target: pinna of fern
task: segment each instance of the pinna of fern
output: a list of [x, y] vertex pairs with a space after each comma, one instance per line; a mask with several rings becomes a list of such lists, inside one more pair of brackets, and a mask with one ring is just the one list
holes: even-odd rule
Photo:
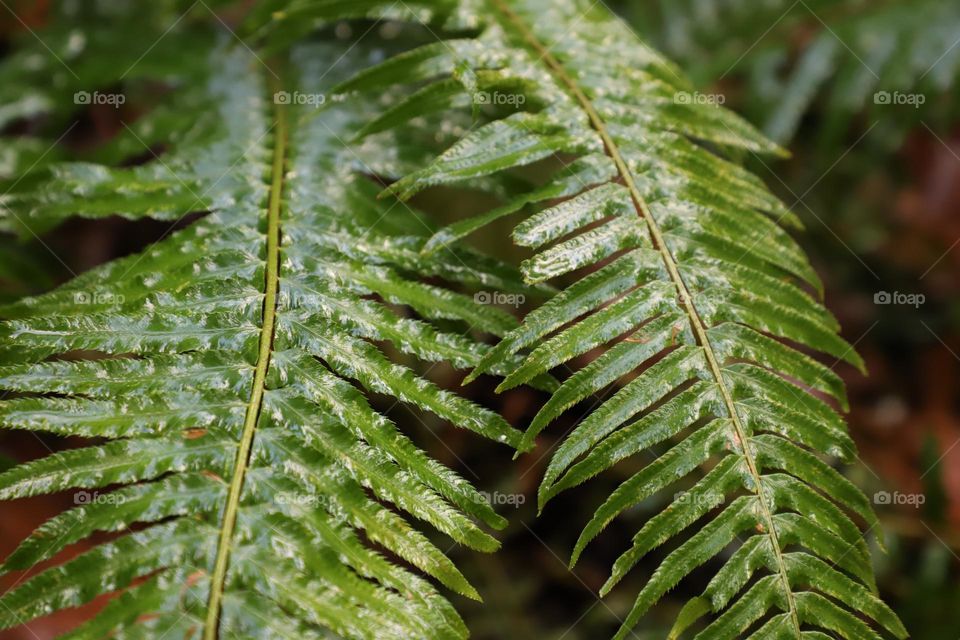
[[[90, 270], [54, 291], [2, 308], [0, 387], [10, 394], [0, 404], [0, 422], [6, 428], [91, 439], [87, 445], [27, 462], [0, 474], [0, 500], [82, 489], [79, 505], [47, 521], [4, 560], [3, 572], [31, 569], [97, 532], [109, 532], [108, 541], [22, 581], [0, 597], [0, 629], [112, 593], [113, 597], [94, 619], [64, 636], [75, 639], [112, 637], [295, 638], [464, 638], [465, 624], [430, 579], [460, 594], [480, 597], [450, 559], [412, 523], [420, 520], [457, 543], [488, 553], [499, 545], [486, 529], [506, 524], [471, 483], [427, 456], [370, 404], [383, 395], [514, 448], [522, 436], [503, 419], [389, 359], [390, 348], [427, 363], [442, 361], [461, 368], [475, 366], [489, 350], [470, 331], [503, 335], [517, 325], [511, 316], [460, 292], [480, 288], [532, 293], [517, 272], [466, 248], [424, 255], [425, 223], [405, 206], [392, 211], [375, 197], [379, 187], [357, 173], [369, 164], [404, 163], [388, 149], [345, 145], [371, 117], [371, 105], [360, 98], [322, 110], [277, 97], [286, 91], [328, 93], [338, 74], [356, 71], [374, 52], [362, 44], [346, 55], [337, 45], [301, 45], [266, 68], [258, 56], [223, 33], [193, 33], [190, 49], [204, 54], [189, 60], [178, 84], [175, 68], [166, 72], [175, 89], [157, 106], [95, 153], [116, 163], [56, 162], [37, 167], [7, 202], [13, 228], [50, 229], [70, 216], [177, 219], [194, 211], [207, 215], [143, 251]], [[128, 151], [163, 142], [169, 149], [141, 164], [122, 166]], [[419, 318], [399, 316], [394, 304], [418, 311]], [[407, 148], [407, 161], [424, 153]]]
[[[645, 46], [607, 10], [585, 0], [459, 2], [449, 15], [477, 29], [394, 57], [342, 84], [338, 90], [370, 95], [408, 85], [408, 97], [392, 104], [361, 132], [371, 141], [398, 126], [414, 126], [426, 115], [490, 104], [489, 118], [427, 165], [392, 182], [384, 194], [405, 199], [429, 187], [510, 176], [511, 170], [556, 157], [565, 165], [542, 184], [481, 215], [438, 231], [423, 248], [431, 256], [499, 218], [526, 211], [512, 233], [515, 242], [535, 252], [521, 267], [528, 283], [573, 282], [528, 316], [482, 359], [468, 380], [524, 357], [499, 386], [513, 389], [602, 346], [605, 353], [567, 377], [528, 427], [521, 450], [567, 409], [612, 386], [617, 391], [580, 422], [553, 453], [539, 491], [540, 506], [629, 457], [658, 454], [610, 495], [586, 526], [575, 547], [571, 565], [610, 522], [653, 494], [694, 483], [641, 527], [601, 591], [610, 591], [644, 556], [672, 542], [669, 552], [646, 582], [616, 636], [626, 639], [649, 608], [696, 568], [730, 551], [702, 596], [690, 601], [676, 623], [675, 636], [700, 623], [699, 638], [905, 638], [904, 626], [877, 595], [867, 545], [855, 519], [872, 530], [878, 523], [867, 498], [827, 461], [831, 458], [853, 459], [856, 451], [842, 419], [823, 398], [847, 407], [840, 377], [805, 352], [814, 350], [862, 368], [860, 357], [838, 334], [838, 324], [821, 303], [822, 285], [786, 227], [799, 227], [799, 220], [752, 174], [734, 160], [745, 153], [776, 154], [782, 151], [732, 113], [700, 99], [676, 67]], [[524, 99], [486, 100], [497, 92]], [[687, 480], [698, 468], [706, 471], [698, 481]]]

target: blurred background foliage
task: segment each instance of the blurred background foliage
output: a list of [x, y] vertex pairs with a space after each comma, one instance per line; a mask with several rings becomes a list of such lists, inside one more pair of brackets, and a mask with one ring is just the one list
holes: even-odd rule
[[[923, 505], [878, 505], [888, 552], [875, 553], [881, 591], [917, 640], [960, 639], [960, 352], [960, 60], [960, 3], [950, 0], [623, 0], [611, 4], [645, 39], [677, 61], [707, 96], [742, 114], [792, 151], [791, 159], [773, 162], [750, 157], [744, 159], [808, 225], [801, 239], [826, 285], [826, 301], [867, 361], [871, 374], [865, 378], [842, 363], [836, 367], [850, 388], [852, 431], [862, 458], [848, 473], [865, 491], [923, 495]], [[556, 499], [538, 519], [534, 496], [549, 450], [590, 406], [581, 406], [565, 414], [566, 423], [541, 436], [537, 450], [513, 463], [501, 449], [394, 408], [391, 417], [435, 456], [493, 494], [525, 497], [524, 504], [499, 507], [511, 521], [498, 555], [481, 557], [456, 548], [450, 552], [487, 600], [483, 605], [455, 598], [475, 638], [581, 640], [610, 637], [661, 555], [652, 556], [603, 602], [595, 596], [612, 562], [658, 505], [653, 499], [613, 524], [572, 573], [565, 567], [576, 536], [598, 502], [633, 471], [632, 462]], [[134, 252], [171, 231], [167, 225], [110, 220], [74, 221], [40, 235], [0, 233], [0, 303], [49, 288], [94, 265]], [[139, 105], [77, 107], [74, 128], [56, 117], [30, 118], [31, 101], [52, 98], [5, 95], [0, 77], [0, 122], [6, 137], [0, 151], [0, 187], [9, 192], [15, 163], [34, 162], [61, 135], [63, 142], [46, 157], [86, 157], [136, 115]], [[45, 0], [25, 0], [0, 7], [0, 53], [11, 57], [60, 8]], [[71, 505], [49, 496], [0, 506], [0, 556], [4, 556], [43, 519]], [[536, 392], [521, 389], [495, 396], [491, 380], [480, 380], [463, 391], [523, 428], [542, 401]], [[448, 190], [424, 195], [417, 203], [440, 224], [482, 211], [494, 203]], [[14, 432], [0, 432], [0, 468], [76, 443]], [[683, 602], [703, 586], [697, 573], [637, 629], [637, 638], [663, 638]], [[0, 639], [50, 638], [103, 604], [98, 603], [0, 634]], [[471, 240], [513, 261], [524, 257], [492, 229]], [[397, 25], [366, 25], [361, 29], [337, 28], [336, 38], [397, 37]], [[198, 3], [163, 0], [136, 17], [136, 24], [189, 7]], [[876, 303], [879, 293], [923, 294], [925, 303], [916, 306]], [[428, 377], [457, 389], [464, 372], [434, 366]], [[66, 97], [74, 90], [53, 64], [50, 90]], [[209, 7], [230, 24], [238, 3], [210, 2]], [[129, 49], [115, 54], [135, 58], [147, 44], [132, 29]], [[178, 53], [173, 39], [168, 53], [154, 51], [151, 60]]]

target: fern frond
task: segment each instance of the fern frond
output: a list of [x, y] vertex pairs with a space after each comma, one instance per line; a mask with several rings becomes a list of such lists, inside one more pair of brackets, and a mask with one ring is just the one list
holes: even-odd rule
[[[266, 67], [256, 54], [222, 34], [203, 29], [169, 36], [197, 55], [161, 76], [175, 86], [170, 95], [96, 154], [117, 164], [51, 162], [37, 169], [7, 203], [21, 226], [49, 230], [70, 216], [177, 219], [194, 211], [207, 215], [143, 251], [95, 268], [52, 292], [2, 308], [0, 388], [15, 394], [0, 403], [3, 427], [92, 439], [87, 445], [28, 462], [0, 474], [0, 499], [9, 500], [73, 490], [77, 506], [46, 522], [4, 561], [3, 572], [30, 569], [96, 532], [113, 532], [109, 541], [24, 581], [0, 597], [0, 629], [111, 593], [116, 595], [98, 616], [66, 637], [327, 638], [464, 638], [467, 630], [448, 600], [420, 573], [467, 597], [480, 597], [449, 558], [412, 521], [419, 520], [461, 545], [488, 552], [499, 546], [487, 529], [506, 525], [475, 487], [422, 452], [373, 406], [373, 395], [386, 396], [509, 446], [520, 446], [521, 435], [500, 416], [438, 386], [386, 356], [391, 348], [425, 361], [475, 367], [489, 350], [470, 331], [502, 335], [518, 325], [511, 315], [478, 303], [462, 289], [492, 288], [533, 294], [516, 271], [466, 249], [423, 256], [424, 222], [405, 206], [394, 210], [375, 199], [379, 187], [354, 172], [384, 160], [384, 149], [346, 145], [372, 117], [372, 104], [359, 99], [318, 109], [280, 96], [282, 91], [330, 95], [337, 75], [358, 70], [373, 52], [362, 44], [347, 55], [336, 45], [302, 45]], [[170, 149], [143, 165], [120, 166], [121, 161], [160, 140]], [[422, 319], [400, 317], [392, 303], [420, 310]]]
[[700, 468], [707, 473], [641, 528], [602, 589], [605, 594], [648, 553], [672, 540], [678, 543], [646, 583], [616, 637], [626, 639], [643, 615], [687, 574], [737, 545], [701, 598], [688, 605], [677, 626], [678, 632], [709, 612], [717, 614], [698, 638], [879, 638], [880, 629], [901, 638], [907, 634], [896, 617], [876, 596], [867, 546], [854, 517], [873, 529], [878, 523], [865, 496], [824, 460], [829, 457], [853, 458], [855, 450], [842, 419], [819, 395], [846, 403], [840, 378], [800, 349], [818, 351], [861, 368], [863, 364], [819, 299], [821, 285], [800, 248], [782, 227], [799, 224], [791, 212], [732, 156], [782, 151], [732, 113], [697, 99], [677, 68], [637, 40], [625, 25], [588, 0], [493, 0], [489, 3], [461, 2], [451, 16], [480, 30], [476, 38], [448, 40], [399, 55], [343, 84], [341, 90], [394, 93], [398, 84], [417, 83], [412, 91], [394, 101], [367, 133], [463, 105], [453, 97], [451, 78], [461, 84], [469, 104], [482, 93], [500, 92], [515, 99], [482, 100], [491, 122], [481, 123], [429, 164], [396, 180], [385, 193], [405, 199], [429, 187], [508, 176], [510, 171], [551, 158], [566, 164], [543, 185], [515, 196], [499, 208], [436, 233], [424, 250], [434, 251], [505, 215], [533, 209], [514, 229], [513, 240], [535, 252], [521, 267], [528, 282], [573, 282], [531, 314], [483, 358], [470, 377], [504, 368], [519, 354], [525, 359], [502, 382], [500, 390], [521, 385], [603, 346], [606, 352], [567, 378], [528, 428], [524, 446], [565, 410], [621, 380], [629, 380], [576, 427], [554, 453], [540, 490], [540, 504], [632, 456], [654, 453], [658, 456], [615, 490], [588, 523], [574, 549], [572, 563], [605, 526], [648, 497], [677, 485]]

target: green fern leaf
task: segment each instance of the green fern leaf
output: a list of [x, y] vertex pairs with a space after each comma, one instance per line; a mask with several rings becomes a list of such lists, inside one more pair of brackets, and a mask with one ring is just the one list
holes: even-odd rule
[[[374, 404], [374, 396], [385, 396], [514, 448], [523, 438], [502, 417], [442, 388], [386, 355], [393, 349], [425, 362], [473, 368], [490, 351], [470, 330], [502, 336], [518, 326], [513, 317], [462, 292], [492, 288], [537, 296], [515, 270], [467, 249], [451, 249], [428, 256], [421, 252], [430, 230], [413, 210], [376, 201], [377, 186], [354, 172], [384, 162], [385, 149], [345, 145], [373, 121], [375, 107], [370, 101], [328, 102], [323, 110], [282, 96], [302, 91], [323, 96], [373, 55], [372, 48], [301, 44], [265, 65], [262, 58], [192, 14], [166, 38], [188, 44], [189, 58], [152, 71], [175, 87], [157, 106], [94, 154], [103, 162], [51, 161], [27, 167], [9, 203], [10, 227], [35, 232], [56, 227], [69, 216], [177, 219], [193, 211], [207, 214], [144, 251], [95, 268], [52, 292], [3, 307], [0, 388], [16, 394], [0, 403], [0, 421], [6, 428], [91, 439], [86, 445], [27, 462], [0, 474], [0, 499], [9, 500], [72, 490], [77, 506], [44, 523], [5, 560], [2, 571], [32, 569], [95, 532], [111, 532], [107, 542], [21, 582], [0, 598], [0, 629], [111, 593], [116, 595], [99, 615], [65, 637], [348, 638], [464, 638], [468, 632], [452, 606], [428, 578], [472, 599], [480, 596], [436, 543], [413, 524], [420, 520], [457, 543], [488, 553], [499, 545], [487, 530], [507, 524], [473, 485], [423, 453]], [[170, 148], [142, 165], [121, 166], [132, 152], [141, 155], [158, 140]], [[120, 78], [84, 72], [87, 91]], [[92, 66], [110, 64], [111, 47], [84, 58]], [[58, 25], [43, 36], [54, 44], [72, 36]], [[421, 319], [401, 318], [391, 303], [419, 310]], [[123, 23], [107, 14], [104, 24], [124, 38]], [[508, 357], [498, 370], [504, 375], [520, 362]], [[50, 100], [50, 108], [63, 117], [72, 109]], [[39, 78], [25, 77], [17, 86], [40, 84]], [[534, 383], [555, 388], [548, 375]]]
[[[587, 524], [573, 552], [573, 562], [606, 525], [649, 496], [677, 486], [701, 467], [705, 476], [642, 527], [603, 588], [605, 594], [646, 554], [672, 540], [681, 540], [648, 580], [616, 637], [624, 639], [652, 606], [700, 565], [719, 561], [722, 567], [704, 595], [685, 608], [675, 632], [680, 633], [708, 612], [716, 615], [698, 638], [880, 637], [879, 629], [901, 638], [907, 634], [897, 618], [876, 596], [867, 547], [853, 516], [873, 527], [877, 522], [865, 497], [824, 460], [829, 457], [853, 458], [855, 451], [842, 420], [813, 390], [846, 404], [841, 381], [831, 370], [800, 351], [804, 347], [863, 368], [854, 348], [838, 336], [838, 324], [821, 303], [822, 286], [799, 247], [783, 229], [800, 221], [734, 158], [747, 153], [783, 153], [742, 119], [702, 99], [674, 66], [645, 46], [605, 9], [580, 0], [461, 2], [452, 14], [477, 28], [476, 47], [456, 39], [447, 46], [429, 45], [384, 62], [341, 86], [359, 93], [394, 92], [411, 77], [418, 87], [380, 117], [391, 126], [413, 116], [403, 99], [425, 111], [457, 108], [449, 78], [462, 63], [502, 84], [489, 88], [514, 99], [488, 100], [490, 122], [479, 124], [430, 163], [398, 178], [384, 193], [406, 199], [429, 187], [508, 178], [510, 171], [552, 158], [577, 159], [541, 185], [511, 197], [502, 207], [437, 232], [425, 250], [448, 246], [495, 219], [534, 208], [515, 228], [513, 240], [536, 251], [521, 267], [529, 283], [572, 283], [530, 315], [483, 358], [469, 378], [503, 369], [519, 354], [524, 362], [510, 369], [499, 389], [508, 389], [572, 365], [575, 359], [601, 347], [607, 351], [565, 380], [528, 429], [525, 446], [565, 410], [630, 375], [629, 381], [579, 423], [554, 453], [540, 491], [540, 505], [626, 459], [647, 452], [658, 456], [616, 489]], [[739, 539], [739, 550], [723, 562], [717, 558]]]

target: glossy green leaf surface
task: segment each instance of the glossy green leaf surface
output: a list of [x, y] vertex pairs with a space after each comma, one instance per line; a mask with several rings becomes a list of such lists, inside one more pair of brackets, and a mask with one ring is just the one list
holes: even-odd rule
[[[441, 591], [481, 597], [427, 529], [477, 551], [492, 552], [500, 545], [490, 532], [507, 524], [474, 486], [420, 449], [375, 405], [381, 395], [512, 448], [520, 446], [522, 435], [501, 417], [417, 373], [436, 362], [472, 368], [491, 350], [477, 335], [503, 335], [518, 325], [511, 314], [477, 301], [471, 291], [484, 288], [530, 293], [519, 272], [469, 249], [422, 252], [430, 231], [414, 210], [376, 200], [378, 186], [358, 173], [385, 159], [381, 150], [350, 143], [377, 115], [372, 100], [315, 104], [379, 52], [369, 46], [298, 43], [266, 61], [207, 17], [206, 28], [194, 25], [192, 13], [165, 38], [190, 45], [186, 60], [163, 57], [168, 67], [137, 68], [137, 76], [170, 83], [169, 93], [96, 153], [102, 161], [46, 162], [34, 168], [8, 201], [11, 226], [40, 233], [74, 216], [177, 220], [192, 212], [205, 215], [137, 254], [96, 267], [48, 294], [21, 300], [2, 309], [0, 360], [0, 423], [6, 428], [90, 439], [86, 445], [25, 463], [0, 475], [0, 497], [9, 500], [70, 490], [77, 506], [44, 523], [5, 560], [3, 571], [26, 569], [48, 561], [68, 545], [105, 531], [117, 537], [24, 581], [0, 597], [0, 629], [110, 593], [117, 595], [99, 616], [67, 636], [74, 638], [132, 637], [275, 638], [464, 638], [468, 630]], [[163, 141], [165, 150], [129, 167], [125, 158], [146, 153], [153, 141]], [[421, 366], [397, 364], [393, 352], [409, 353]], [[104, 32], [123, 29], [120, 19], [106, 14]], [[83, 74], [91, 90], [113, 79]], [[63, 115], [78, 107], [51, 102], [50, 111]], [[13, 75], [17, 56], [4, 69]]]
[[[476, 43], [503, 56], [483, 55], [460, 40], [445, 49], [432, 44], [388, 61], [343, 86], [361, 95], [406, 85], [399, 69], [420, 69], [410, 100], [424, 100], [431, 82], [446, 88], [457, 56], [480, 72], [518, 80], [498, 88], [500, 106], [427, 165], [399, 177], [384, 193], [405, 199], [432, 187], [508, 176], [551, 157], [565, 168], [495, 209], [437, 231], [427, 247], [444, 247], [505, 216], [515, 216], [514, 241], [535, 251], [520, 267], [528, 283], [555, 283], [561, 292], [534, 311], [481, 360], [469, 379], [523, 357], [499, 386], [504, 391], [551, 372], [565, 379], [527, 430], [525, 446], [569, 408], [609, 389], [553, 450], [539, 493], [540, 505], [628, 459], [646, 455], [647, 460], [600, 505], [574, 547], [572, 564], [609, 523], [652, 495], [673, 490], [673, 502], [643, 525], [601, 592], [609, 592], [647, 553], [672, 540], [671, 550], [642, 589], [616, 637], [627, 639], [646, 612], [691, 572], [708, 563], [720, 570], [705, 594], [683, 611], [676, 634], [699, 624], [702, 638], [740, 638], [754, 628], [758, 637], [805, 638], [811, 633], [842, 637], [906, 636], [898, 618], [876, 599], [863, 530], [877, 523], [866, 497], [831, 466], [831, 458], [854, 459], [855, 448], [831, 402], [845, 408], [845, 393], [837, 375], [806, 353], [811, 350], [862, 369], [863, 363], [822, 303], [822, 284], [789, 231], [799, 226], [795, 215], [737, 160], [747, 154], [779, 154], [783, 151], [743, 120], [699, 95], [676, 67], [646, 46], [605, 8], [584, 0], [460, 3], [459, 18], [478, 6]], [[438, 89], [435, 108], [453, 113], [464, 107]], [[588, 353], [601, 354], [578, 370], [575, 363]], [[399, 120], [398, 109], [383, 117]]]
[[[604, 6], [585, 0], [269, 0], [254, 6], [236, 26], [253, 47], [191, 12], [169, 39], [190, 44], [137, 71], [137, 80], [163, 82], [168, 92], [114, 138], [88, 156], [36, 160], [36, 149], [24, 144], [7, 178], [20, 181], [7, 197], [4, 230], [41, 233], [73, 217], [178, 220], [195, 213], [192, 223], [138, 253], [94, 268], [51, 292], [0, 309], [0, 388], [14, 395], [0, 402], [0, 424], [8, 428], [89, 439], [86, 445], [30, 461], [0, 474], [0, 500], [73, 490], [77, 506], [45, 523], [5, 560], [4, 571], [32, 568], [98, 531], [114, 534], [108, 541], [33, 576], [0, 597], [0, 629], [112, 593], [103, 611], [67, 638], [465, 638], [468, 630], [441, 589], [480, 598], [436, 538], [488, 553], [499, 547], [490, 531], [507, 525], [476, 487], [420, 450], [376, 404], [384, 397], [524, 453], [569, 409], [606, 394], [553, 451], [538, 493], [539, 506], [627, 461], [644, 460], [597, 508], [572, 547], [572, 565], [616, 518], [637, 525], [631, 548], [623, 549], [600, 593], [606, 596], [643, 558], [664, 546], [663, 557], [633, 600], [616, 638], [629, 638], [648, 610], [701, 566], [715, 568], [705, 591], [683, 608], [673, 632], [705, 638], [903, 638], [906, 629], [877, 596], [864, 532], [877, 524], [870, 503], [833, 465], [857, 455], [839, 410], [847, 407], [841, 378], [810, 353], [864, 368], [823, 302], [823, 285], [790, 232], [801, 227], [798, 218], [740, 163], [744, 156], [785, 153], [743, 119], [704, 98], [672, 63], [647, 46]], [[500, 377], [499, 391], [530, 384], [550, 397], [522, 434], [498, 414], [430, 381], [412, 361]], [[476, 190], [500, 203], [438, 230], [406, 201], [436, 187]], [[432, 37], [418, 48], [313, 37], [341, 20], [402, 20]], [[515, 269], [463, 244], [471, 234], [513, 216], [512, 241], [531, 251]], [[60, 98], [43, 97], [11, 107], [10, 120], [39, 112], [63, 118], [72, 111]], [[521, 322], [484, 300], [488, 295], [522, 295], [537, 306]], [[672, 494], [665, 507], [644, 523], [630, 517], [641, 500]], [[5, 72], [21, 90], [42, 82], [39, 74], [16, 71], [17, 57]], [[91, 73], [90, 88], [123, 82], [124, 75]]]

